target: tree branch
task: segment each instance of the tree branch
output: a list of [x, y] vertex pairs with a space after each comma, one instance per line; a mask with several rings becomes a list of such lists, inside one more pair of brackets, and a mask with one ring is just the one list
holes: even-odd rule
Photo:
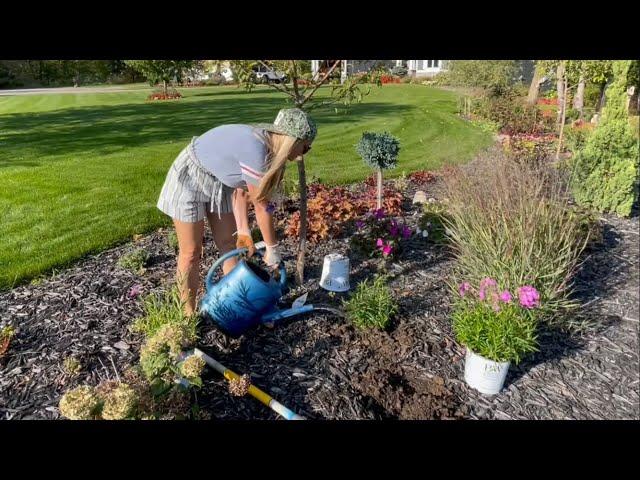
[[[285, 87], [281, 89], [280, 84], [272, 83], [267, 84], [271, 87], [288, 95], [295, 99], [294, 95], [289, 89], [286, 85], [286, 82], [281, 84]], [[266, 63], [261, 60], [258, 60], [259, 63], [263, 65], [266, 69], [272, 70], [272, 68], [266, 64]]]
[[312, 91], [305, 97], [303, 99], [301, 104], [299, 105], [304, 105], [313, 95], [322, 84], [323, 83], [325, 79], [329, 78], [329, 77], [341, 62], [341, 60], [337, 60], [331, 68], [330, 68], [322, 82], [317, 83], [314, 87]]

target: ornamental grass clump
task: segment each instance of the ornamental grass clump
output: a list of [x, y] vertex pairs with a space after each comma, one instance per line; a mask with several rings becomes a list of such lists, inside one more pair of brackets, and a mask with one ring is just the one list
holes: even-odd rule
[[504, 288], [495, 279], [487, 277], [481, 280], [477, 287], [469, 282], [464, 282], [459, 285], [458, 294], [453, 313], [453, 330], [458, 341], [475, 353], [495, 362], [513, 362], [517, 364], [528, 354], [538, 350], [537, 334], [537, 312], [541, 305], [539, 292], [532, 285], [524, 285], [517, 288], [513, 292]]
[[360, 283], [351, 297], [347, 302], [343, 301], [348, 319], [357, 327], [363, 329], [370, 328], [385, 329], [388, 325], [393, 315], [398, 312], [398, 307], [391, 290], [386, 284], [386, 278], [378, 274], [371, 283], [368, 279]]
[[400, 149], [399, 140], [387, 132], [378, 133], [372, 132], [364, 132], [360, 140], [356, 146], [357, 153], [361, 156], [365, 163], [376, 170], [377, 176], [377, 209], [382, 209], [382, 170], [391, 169], [396, 167], [398, 154]]
[[184, 325], [191, 337], [195, 338], [197, 329], [198, 321], [197, 315], [185, 316], [183, 308], [185, 302], [181, 299], [177, 285], [162, 293], [153, 293], [143, 298], [142, 305], [144, 315], [136, 319], [131, 328], [134, 332], [141, 333], [148, 337], [152, 336], [162, 327], [167, 324], [180, 325]]
[[575, 326], [565, 313], [578, 305], [570, 299], [573, 276], [577, 268], [580, 256], [588, 240], [589, 231], [584, 228], [581, 217], [570, 204], [567, 186], [559, 171], [543, 165], [517, 164], [495, 150], [488, 156], [479, 159], [468, 167], [445, 179], [448, 215], [444, 218], [456, 261], [451, 288], [455, 292], [462, 280], [478, 285], [486, 276], [494, 279], [506, 289], [514, 289], [523, 285], [534, 285], [540, 294], [542, 319], [549, 322], [564, 319], [564, 326]]

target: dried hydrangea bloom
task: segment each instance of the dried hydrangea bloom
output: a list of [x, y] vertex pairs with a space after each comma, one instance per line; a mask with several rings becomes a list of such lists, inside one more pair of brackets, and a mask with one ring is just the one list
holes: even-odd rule
[[231, 395], [241, 397], [239, 396], [244, 396], [249, 392], [249, 388], [251, 384], [250, 375], [245, 374], [240, 377], [230, 380], [229, 385], [229, 391]]
[[102, 411], [102, 417], [106, 420], [120, 420], [132, 417], [134, 415], [138, 402], [138, 398], [133, 388], [126, 384], [122, 383], [118, 383], [115, 387], [111, 389], [104, 397], [104, 405]]
[[100, 408], [100, 401], [93, 387], [89, 386], [81, 386], [66, 392], [61, 399], [59, 405], [60, 411], [63, 416], [71, 420], [87, 420], [94, 419], [98, 413]]
[[180, 371], [181, 375], [188, 379], [192, 379], [196, 378], [200, 376], [206, 363], [203, 359], [195, 355], [191, 355], [181, 363], [180, 367]]

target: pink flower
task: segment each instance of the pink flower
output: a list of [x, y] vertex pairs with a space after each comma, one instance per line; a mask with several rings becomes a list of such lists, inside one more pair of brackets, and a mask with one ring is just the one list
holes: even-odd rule
[[466, 292], [470, 290], [471, 288], [471, 286], [469, 282], [464, 282], [460, 285], [459, 290], [460, 296], [464, 296]]
[[392, 245], [389, 242], [383, 247], [382, 252], [384, 256], [386, 256], [390, 255], [392, 253], [393, 249]]
[[379, 220], [385, 217], [385, 214], [384, 209], [380, 208], [381, 209], [376, 209], [374, 212], [374, 217], [377, 219], [375, 220]]
[[532, 286], [526, 285], [517, 289], [520, 305], [527, 309], [531, 309], [539, 306], [540, 297], [539, 292]]
[[495, 287], [497, 287], [497, 282], [493, 279], [489, 277], [486, 277], [480, 281], [480, 283], [479, 296], [480, 300], [485, 300], [486, 296], [486, 292], [487, 290], [491, 290]]
[[499, 297], [500, 300], [505, 303], [509, 303], [512, 301], [512, 297], [511, 293], [507, 290], [506, 290], [502, 292], [501, 293]]
[[380, 238], [378, 238], [376, 244], [377, 247], [382, 248], [384, 244], [383, 240]]
[[497, 286], [497, 282], [493, 279], [489, 277], [485, 277], [480, 283], [480, 288], [489, 288]]
[[129, 298], [134, 298], [136, 297], [141, 293], [142, 289], [142, 285], [136, 284], [129, 290], [128, 295]]

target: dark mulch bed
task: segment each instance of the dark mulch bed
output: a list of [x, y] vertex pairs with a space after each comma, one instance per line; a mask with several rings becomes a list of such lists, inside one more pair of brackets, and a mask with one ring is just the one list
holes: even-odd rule
[[[452, 265], [446, 249], [417, 238], [409, 240], [402, 258], [388, 266], [401, 310], [388, 332], [359, 331], [338, 316], [320, 311], [281, 323], [273, 329], [259, 328], [238, 339], [230, 339], [210, 325], [203, 325], [199, 347], [239, 374], [250, 373], [253, 382], [290, 408], [311, 419], [455, 419], [459, 418], [536, 419], [639, 419], [638, 306], [638, 218], [620, 219], [606, 216], [604, 244], [594, 247], [577, 280], [577, 292], [587, 304], [579, 315], [592, 322], [582, 335], [548, 332], [543, 335], [541, 352], [510, 372], [504, 392], [489, 398], [469, 389], [463, 381], [464, 349], [455, 342], [450, 326], [448, 293], [443, 281]], [[61, 418], [56, 405], [65, 389], [87, 382], [95, 385], [103, 378], [118, 378], [126, 367], [136, 362], [141, 338], [127, 331], [130, 324], [141, 312], [139, 299], [129, 299], [127, 293], [134, 284], [142, 284], [144, 293], [163, 288], [174, 276], [175, 256], [166, 241], [166, 231], [159, 231], [135, 242], [152, 253], [151, 265], [142, 277], [117, 267], [117, 259], [132, 246], [125, 245], [83, 260], [75, 266], [37, 285], [22, 286], [0, 295], [0, 325], [11, 323], [19, 330], [7, 353], [0, 361], [0, 419]], [[229, 395], [226, 381], [212, 371], [205, 376], [205, 387], [196, 394], [199, 405], [216, 419], [276, 419], [280, 417], [250, 397], [238, 398]], [[304, 292], [309, 293], [307, 303], [337, 307], [347, 294], [330, 294], [317, 286], [325, 253], [348, 251], [347, 239], [335, 239], [309, 248], [306, 285], [292, 289], [282, 301], [283, 308]], [[380, 262], [351, 253], [351, 287], [380, 268]], [[75, 377], [65, 373], [61, 363], [72, 354], [80, 359], [84, 369]], [[209, 236], [202, 275], [215, 259], [215, 249]], [[286, 244], [288, 271], [293, 272], [295, 243], [289, 238]], [[415, 208], [407, 202], [409, 223], [416, 223]], [[437, 197], [437, 183], [423, 188]]]

